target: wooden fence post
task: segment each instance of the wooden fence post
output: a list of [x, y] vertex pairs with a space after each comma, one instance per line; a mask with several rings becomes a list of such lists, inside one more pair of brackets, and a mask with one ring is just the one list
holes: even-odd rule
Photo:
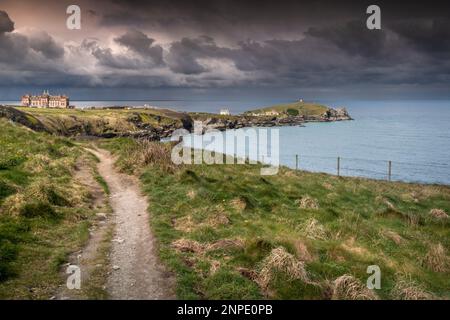
[[388, 161], [388, 181], [391, 181], [392, 165], [392, 161]]
[[337, 160], [337, 176], [340, 176], [340, 157], [338, 157]]
[[298, 163], [299, 158], [297, 153], [296, 155], [296, 170], [298, 170], [298, 166], [299, 162]]

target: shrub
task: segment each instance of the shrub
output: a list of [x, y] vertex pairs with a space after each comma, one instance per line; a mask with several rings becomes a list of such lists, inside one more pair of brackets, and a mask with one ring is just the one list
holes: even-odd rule
[[121, 161], [121, 167], [125, 170], [141, 168], [145, 166], [153, 166], [157, 167], [163, 171], [169, 173], [173, 173], [177, 167], [171, 160], [171, 155], [170, 144], [164, 144], [159, 142], [155, 142], [143, 139], [138, 141], [130, 147], [126, 155], [127, 157]]
[[286, 111], [289, 116], [297, 116], [299, 115], [299, 111], [297, 109], [293, 109], [289, 108], [290, 109], [286, 109], [288, 110]]
[[0, 200], [14, 193], [15, 192], [15, 188], [14, 188], [8, 184], [4, 181], [0, 180]]
[[21, 157], [12, 157], [8, 158], [0, 158], [0, 170], [7, 170], [17, 166], [24, 162], [24, 159]]
[[39, 201], [35, 201], [27, 203], [21, 207], [19, 214], [23, 217], [29, 218], [42, 217], [47, 217], [54, 218], [58, 215], [57, 214], [50, 204], [45, 202]]
[[1, 239], [0, 242], [0, 282], [5, 280], [14, 275], [14, 271], [11, 265], [11, 262], [14, 261], [17, 255], [17, 246], [13, 244], [9, 241], [5, 239]]

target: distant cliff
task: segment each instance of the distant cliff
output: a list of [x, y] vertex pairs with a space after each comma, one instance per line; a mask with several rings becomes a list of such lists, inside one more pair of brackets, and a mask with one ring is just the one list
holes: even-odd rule
[[36, 131], [44, 131], [55, 134], [67, 136], [89, 136], [109, 138], [116, 137], [144, 137], [151, 140], [157, 140], [171, 135], [174, 130], [183, 128], [189, 131], [192, 129], [192, 120], [188, 114], [164, 109], [130, 109], [126, 108], [114, 109], [96, 109], [92, 110], [70, 109], [42, 109], [23, 107], [16, 107], [0, 106], [0, 117], [6, 118], [12, 121], [22, 124]]
[[299, 102], [290, 104], [280, 105], [248, 111], [240, 115], [221, 115], [205, 113], [190, 113], [191, 119], [203, 121], [207, 129], [214, 129], [221, 130], [260, 126], [266, 127], [279, 126], [300, 126], [308, 122], [324, 122], [353, 120], [345, 108], [340, 108], [334, 109], [323, 105]]
[[151, 140], [158, 140], [170, 136], [174, 130], [179, 129], [193, 130], [194, 121], [203, 121], [204, 130], [211, 129], [223, 130], [250, 127], [297, 126], [307, 122], [320, 122], [352, 120], [345, 108], [334, 109], [319, 105], [295, 105], [289, 104], [250, 111], [239, 115], [224, 115], [205, 113], [185, 113], [166, 109], [148, 108], [130, 108], [122, 107], [84, 110], [78, 109], [52, 109], [46, 108], [42, 109], [22, 107], [14, 107], [0, 106], [0, 117], [6, 118], [17, 123], [24, 125], [36, 131], [42, 131], [65, 136], [91, 136], [107, 138], [118, 137], [124, 137], [145, 138]]

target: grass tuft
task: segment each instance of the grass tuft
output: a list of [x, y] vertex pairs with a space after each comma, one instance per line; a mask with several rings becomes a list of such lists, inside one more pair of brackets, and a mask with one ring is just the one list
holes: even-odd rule
[[373, 291], [369, 289], [357, 279], [350, 275], [343, 275], [334, 280], [333, 285], [332, 300], [374, 300], [378, 299], [377, 295]]

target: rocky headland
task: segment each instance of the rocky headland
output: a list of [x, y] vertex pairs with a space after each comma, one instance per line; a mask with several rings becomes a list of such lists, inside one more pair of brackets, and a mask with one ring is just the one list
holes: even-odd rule
[[353, 120], [345, 108], [332, 109], [328, 107], [302, 104], [300, 105], [290, 105], [282, 107], [278, 106], [273, 109], [268, 108], [251, 111], [238, 115], [224, 115], [208, 113], [188, 113], [156, 108], [134, 108], [126, 107], [83, 109], [40, 109], [24, 107], [0, 106], [0, 116], [14, 122], [19, 123], [36, 131], [41, 131], [66, 136], [86, 136], [107, 138], [118, 137], [124, 137], [143, 138], [151, 140], [159, 140], [170, 136], [176, 129], [185, 129], [192, 133], [194, 126], [194, 121], [202, 121], [204, 130], [214, 129], [218, 130], [235, 129], [250, 127], [300, 126], [308, 122], [323, 122]]

